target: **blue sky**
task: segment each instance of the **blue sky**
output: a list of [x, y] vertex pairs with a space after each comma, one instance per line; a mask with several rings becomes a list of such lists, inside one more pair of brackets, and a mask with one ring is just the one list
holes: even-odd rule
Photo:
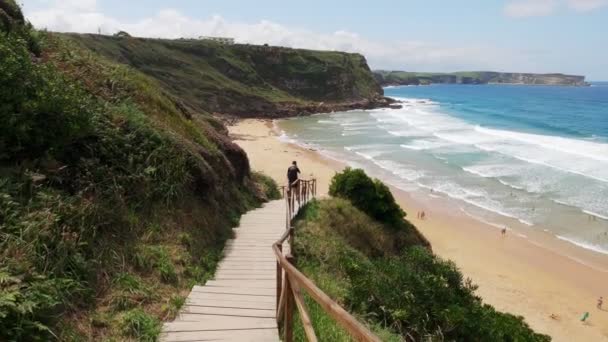
[[591, 80], [608, 80], [608, 0], [529, 0], [393, 1], [389, 0], [361, 1], [296, 1], [260, 0], [256, 1], [232, 0], [213, 1], [203, 0], [175, 0], [170, 2], [155, 0], [23, 0], [25, 13], [36, 27], [60, 31], [113, 33], [121, 28], [137, 36], [164, 37], [195, 37], [199, 35], [219, 35], [235, 37], [240, 42], [281, 45], [306, 48], [340, 50], [363, 53], [373, 68], [397, 69], [423, 71], [491, 70], [533, 72], [560, 72], [586, 75]]

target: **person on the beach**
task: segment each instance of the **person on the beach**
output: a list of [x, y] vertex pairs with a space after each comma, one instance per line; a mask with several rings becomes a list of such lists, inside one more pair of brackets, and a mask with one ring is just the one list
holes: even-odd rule
[[424, 220], [426, 216], [425, 211], [422, 211], [420, 215], [420, 219]]
[[297, 182], [298, 178], [298, 174], [300, 174], [301, 173], [297, 165], [297, 161], [293, 161], [291, 166], [288, 168], [287, 173], [287, 177], [289, 185], [289, 188], [290, 192], [294, 189], [299, 202], [299, 182]]
[[501, 229], [501, 233], [504, 237], [505, 236], [507, 232], [507, 228], [505, 227]]
[[601, 310], [602, 309], [603, 301], [603, 297], [600, 296], [598, 300], [597, 301], [597, 308]]
[[584, 323], [588, 319], [590, 315], [589, 312], [584, 312], [584, 313], [580, 320]]

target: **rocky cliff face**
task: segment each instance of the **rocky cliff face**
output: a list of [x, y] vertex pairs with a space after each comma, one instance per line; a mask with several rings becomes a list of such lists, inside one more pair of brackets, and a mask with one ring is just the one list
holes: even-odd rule
[[585, 76], [558, 74], [507, 73], [495, 72], [467, 72], [445, 73], [419, 73], [399, 71], [386, 71], [380, 70], [374, 72], [374, 76], [379, 83], [384, 86], [391, 85], [415, 85], [438, 84], [510, 84], [533, 85], [554, 85], [577, 86], [584, 86], [588, 85], [585, 81]]
[[167, 40], [91, 35], [69, 35], [70, 39], [91, 50], [120, 63], [127, 64], [160, 81], [166, 90], [180, 97], [186, 106], [195, 110], [246, 117], [262, 116], [266, 117], [289, 116], [326, 111], [359, 108], [370, 108], [387, 105], [389, 100], [384, 98], [382, 89], [373, 76], [363, 55], [338, 52], [305, 50], [276, 47], [237, 44], [233, 45], [224, 45], [212, 42], [196, 40]]

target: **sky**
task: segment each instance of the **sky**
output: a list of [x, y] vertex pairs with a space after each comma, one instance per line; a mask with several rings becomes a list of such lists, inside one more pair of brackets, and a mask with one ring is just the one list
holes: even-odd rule
[[22, 4], [26, 17], [38, 28], [54, 31], [113, 34], [119, 30], [125, 30], [134, 36], [171, 38], [207, 36], [234, 37], [238, 43], [265, 44], [303, 48], [357, 52], [365, 55], [372, 69], [448, 72], [452, 71], [485, 70], [520, 72], [557, 72], [584, 75], [591, 81], [608, 80], [608, 0], [375, 0], [371, 1], [315, 0], [298, 1], [286, 0], [172, 0], [18, 0]]

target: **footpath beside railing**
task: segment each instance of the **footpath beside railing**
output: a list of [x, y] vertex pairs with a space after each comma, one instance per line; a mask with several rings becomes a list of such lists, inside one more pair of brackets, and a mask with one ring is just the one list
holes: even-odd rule
[[[322, 291], [309, 279], [296, 268], [293, 248], [295, 237], [295, 231], [291, 224], [301, 207], [316, 197], [317, 184], [315, 179], [309, 180], [298, 180], [289, 186], [282, 186], [281, 188], [286, 204], [286, 230], [279, 240], [274, 243], [272, 247], [277, 259], [276, 290], [276, 318], [279, 326], [283, 332], [283, 342], [293, 342], [294, 306], [297, 310], [308, 341], [318, 341], [307, 307], [304, 300], [303, 291], [307, 294], [353, 338], [358, 341], [380, 341], [380, 339]], [[287, 244], [284, 254], [283, 245]]]

